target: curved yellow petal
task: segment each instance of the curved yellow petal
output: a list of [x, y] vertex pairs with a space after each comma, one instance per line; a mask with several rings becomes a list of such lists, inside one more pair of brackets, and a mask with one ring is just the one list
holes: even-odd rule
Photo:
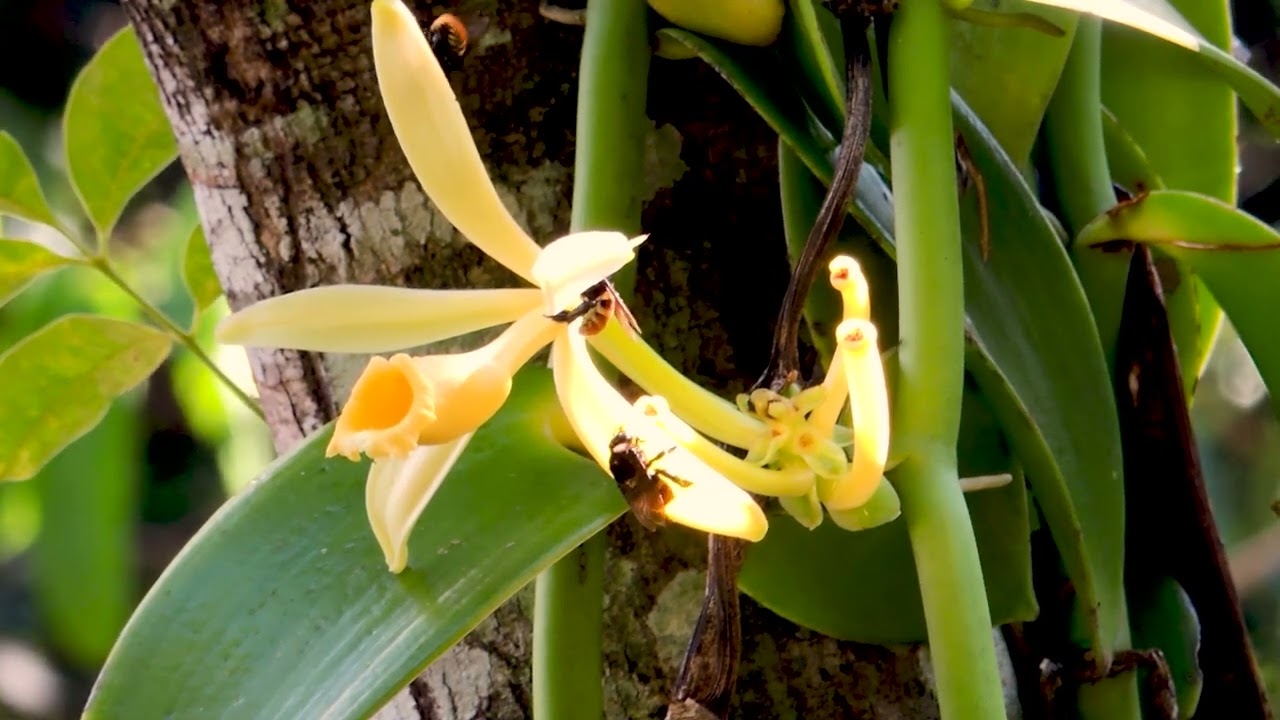
[[625, 401], [599, 373], [588, 354], [584, 337], [573, 331], [558, 335], [552, 345], [552, 363], [557, 392], [569, 422], [597, 463], [608, 473], [612, 438], [622, 429], [632, 436], [652, 461], [649, 467], [657, 479], [670, 489], [672, 497], [664, 506], [663, 513], [668, 520], [708, 532], [755, 541], [761, 539], [767, 531], [767, 520], [759, 506], [747, 494], [683, 448], [650, 418]]
[[540, 304], [540, 292], [535, 289], [495, 289], [449, 290], [415, 289], [373, 285], [342, 284], [307, 289], [263, 300], [223, 318], [214, 336], [220, 343], [256, 347], [288, 348], [321, 352], [369, 354], [397, 351], [512, 322]]
[[482, 162], [466, 120], [445, 73], [428, 44], [415, 16], [400, 0], [373, 0], [371, 8], [374, 65], [383, 102], [400, 146], [427, 196], [461, 233], [484, 252], [529, 281], [531, 269], [540, 249], [503, 206]]
[[778, 497], [804, 495], [815, 482], [815, 475], [808, 467], [800, 466], [779, 470], [769, 469], [750, 464], [725, 451], [698, 433], [673, 413], [666, 398], [650, 396], [637, 400], [636, 407], [654, 420], [664, 433], [669, 435], [697, 459], [747, 492]]
[[856, 260], [846, 255], [838, 255], [829, 262], [830, 284], [842, 295], [843, 319], [853, 319], [870, 320], [869, 286]]
[[829, 510], [848, 510], [857, 507], [869, 501], [880, 485], [888, 455], [890, 432], [889, 406], [884, 373], [877, 343], [876, 327], [867, 320], [851, 319], [841, 323], [837, 329], [839, 345], [838, 354], [849, 386], [854, 436], [852, 460], [847, 473], [836, 481], [822, 500]]
[[621, 232], [601, 231], [587, 231], [567, 235], [551, 242], [540, 252], [532, 267], [533, 281], [543, 290], [547, 314], [554, 314], [578, 305], [582, 294], [587, 289], [612, 275], [634, 259], [634, 248], [646, 239], [647, 234], [631, 240]]
[[768, 432], [762, 422], [741, 411], [732, 403], [706, 390], [674, 368], [641, 339], [630, 334], [617, 323], [605, 324], [603, 331], [589, 338], [593, 347], [618, 370], [649, 393], [665, 397], [676, 415], [705, 435], [735, 447], [745, 449], [753, 447]]
[[473, 435], [469, 433], [442, 444], [418, 447], [406, 456], [375, 461], [371, 466], [366, 485], [366, 509], [371, 529], [384, 555], [389, 571], [399, 573], [406, 567], [408, 559], [408, 541], [413, 527], [428, 503]]

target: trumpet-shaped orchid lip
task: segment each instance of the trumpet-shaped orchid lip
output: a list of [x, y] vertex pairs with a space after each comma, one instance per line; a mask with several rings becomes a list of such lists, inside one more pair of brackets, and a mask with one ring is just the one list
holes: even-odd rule
[[400, 353], [389, 359], [374, 357], [356, 383], [337, 423], [326, 454], [341, 454], [355, 461], [361, 452], [375, 459], [406, 455], [418, 445], [448, 442], [479, 427], [496, 413], [510, 393], [514, 372], [563, 328], [560, 324], [542, 317], [535, 309], [520, 319], [487, 346], [467, 353], [411, 357]]
[[391, 352], [442, 340], [513, 321], [540, 305], [541, 297], [537, 289], [489, 289], [455, 290], [414, 289], [373, 285], [344, 284], [312, 288], [262, 300], [228, 316], [219, 325], [215, 334], [219, 342], [254, 347], [290, 348], [309, 351], [362, 354]]
[[564, 236], [548, 244], [539, 254], [532, 267], [533, 280], [544, 292], [547, 314], [554, 314], [577, 305], [583, 292], [618, 271], [634, 258], [634, 249], [646, 239], [646, 234], [630, 240], [623, 233], [608, 231], [585, 231]]
[[445, 73], [431, 49], [414, 15], [400, 0], [373, 0], [371, 7], [374, 64], [382, 99], [396, 137], [413, 171], [429, 199], [464, 236], [491, 257], [527, 280], [532, 280], [531, 269], [540, 249], [504, 207], [485, 169], [466, 120]]
[[366, 509], [373, 534], [384, 554], [389, 570], [397, 574], [406, 567], [408, 559], [408, 542], [412, 529], [425, 508], [470, 440], [473, 434], [469, 433], [442, 444], [421, 446], [404, 456], [375, 461], [371, 466], [366, 485]]
[[625, 429], [652, 458], [663, 450], [669, 450], [649, 467], [662, 471], [656, 475], [672, 492], [673, 498], [665, 505], [664, 514], [670, 520], [699, 530], [754, 541], [761, 539], [767, 530], [767, 520], [759, 506], [742, 490], [682, 448], [658, 426], [626, 401], [599, 373], [588, 354], [585, 339], [576, 332], [564, 332], [552, 344], [552, 364], [557, 392], [570, 424], [601, 468], [608, 472], [611, 440], [619, 429]]
[[358, 461], [361, 451], [376, 459], [408, 455], [418, 443], [418, 439], [423, 430], [437, 419], [433, 384], [420, 374], [412, 358], [404, 354], [398, 354], [390, 358], [372, 357], [351, 391], [351, 396], [338, 419], [325, 456], [342, 454], [352, 461]]

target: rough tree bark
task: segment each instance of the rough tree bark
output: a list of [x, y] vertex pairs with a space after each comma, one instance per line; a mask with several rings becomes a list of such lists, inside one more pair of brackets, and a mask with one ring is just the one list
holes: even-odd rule
[[[514, 284], [516, 278], [467, 244], [425, 198], [406, 165], [380, 103], [371, 60], [367, 4], [358, 0], [188, 0], [125, 0], [177, 137], [218, 273], [232, 308], [295, 289], [340, 282], [371, 282], [419, 287], [476, 287]], [[649, 341], [690, 376], [727, 394], [743, 389], [762, 370], [787, 273], [776, 187], [775, 137], [727, 85], [699, 63], [655, 61], [651, 73], [648, 181], [652, 192], [643, 215], [651, 239], [641, 249], [634, 307]], [[490, 25], [452, 80], [502, 198], [532, 236], [547, 240], [567, 231], [572, 178], [576, 80], [581, 31], [540, 18], [533, 0], [469, 0], [449, 10], [483, 15]], [[831, 640], [783, 621], [744, 598], [744, 650], [735, 717], [926, 718], [937, 716], [923, 651], [913, 647], [890, 649]], [[703, 540], [690, 531], [648, 536], [629, 517], [611, 528], [604, 670], [609, 718], [659, 717], [698, 609], [702, 586]], [[492, 719], [529, 717], [531, 590], [526, 589], [431, 667], [380, 714], [386, 718]], [[282, 452], [331, 419], [362, 359], [285, 351], [253, 351], [250, 358], [277, 449]], [[416, 4], [424, 21], [446, 8]]]

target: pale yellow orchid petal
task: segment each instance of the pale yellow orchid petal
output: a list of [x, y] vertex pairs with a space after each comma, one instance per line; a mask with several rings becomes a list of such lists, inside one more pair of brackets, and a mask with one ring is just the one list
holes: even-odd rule
[[532, 267], [532, 279], [544, 292], [546, 314], [555, 314], [578, 305], [584, 291], [615, 273], [635, 258], [634, 248], [646, 239], [647, 234], [631, 240], [621, 232], [601, 231], [585, 231], [564, 236], [548, 244], [539, 254]]
[[753, 493], [779, 497], [804, 495], [815, 480], [814, 473], [806, 467], [800, 466], [780, 470], [768, 469], [751, 464], [730, 454], [705, 438], [671, 411], [668, 399], [648, 395], [643, 406], [637, 400], [637, 407], [655, 420], [661, 429], [699, 460], [743, 490]]
[[609, 322], [602, 331], [590, 338], [592, 345], [614, 367], [649, 393], [666, 398], [675, 414], [703, 434], [734, 447], [745, 449], [752, 447], [766, 432], [764, 424], [759, 420], [738, 410], [735, 405], [703, 388], [669, 364], [643, 340], [630, 334], [619, 323]]
[[527, 280], [532, 280], [531, 269], [540, 249], [509, 213], [501, 201], [482, 162], [469, 127], [445, 73], [431, 49], [413, 13], [399, 0], [373, 0], [371, 8], [374, 65], [384, 106], [401, 148], [428, 198], [465, 237], [491, 257]]
[[653, 459], [649, 467], [654, 477], [671, 491], [671, 499], [663, 506], [663, 513], [668, 520], [708, 532], [755, 541], [761, 539], [767, 530], [767, 520], [759, 506], [742, 490], [682, 448], [651, 419], [626, 402], [599, 373], [587, 352], [586, 339], [573, 330], [557, 335], [552, 345], [552, 364], [557, 393], [570, 424], [601, 468], [609, 473], [612, 441], [618, 431], [625, 431], [638, 445], [646, 457]]
[[419, 517], [472, 437], [471, 432], [445, 443], [418, 447], [405, 456], [375, 461], [371, 466], [366, 485], [366, 509], [371, 528], [392, 573], [400, 573], [407, 566], [409, 536]]
[[866, 503], [878, 489], [887, 461], [890, 434], [888, 397], [883, 368], [877, 344], [877, 332], [875, 326], [867, 320], [851, 319], [843, 322], [837, 327], [838, 353], [849, 387], [854, 436], [852, 461], [846, 474], [837, 480], [822, 500], [829, 510], [848, 510]]
[[256, 347], [286, 348], [323, 352], [368, 354], [390, 352], [419, 346], [514, 321], [540, 304], [540, 292], [535, 289], [495, 289], [449, 290], [413, 289], [387, 286], [346, 284], [311, 288], [263, 300], [225, 317], [214, 334], [220, 343]]
[[328, 456], [341, 454], [354, 461], [362, 453], [376, 460], [406, 454], [418, 445], [448, 442], [479, 427], [496, 413], [510, 393], [513, 374], [564, 327], [544, 317], [536, 309], [522, 317], [487, 346], [465, 353], [411, 357], [400, 353], [390, 358], [373, 357], [356, 383], [338, 419], [326, 452]]

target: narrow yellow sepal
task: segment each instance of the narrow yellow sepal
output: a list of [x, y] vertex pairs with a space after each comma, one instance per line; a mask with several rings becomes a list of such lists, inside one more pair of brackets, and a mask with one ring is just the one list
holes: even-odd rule
[[413, 13], [399, 0], [373, 0], [371, 5], [374, 66], [384, 106], [401, 147], [417, 179], [430, 200], [465, 237], [491, 257], [531, 282], [531, 269], [540, 249], [504, 207], [485, 169], [466, 120], [445, 73], [431, 49]]
[[285, 348], [322, 352], [370, 354], [392, 352], [422, 345], [511, 322], [539, 305], [540, 295], [537, 289], [495, 289], [449, 290], [417, 289], [372, 285], [343, 284], [306, 289], [259, 301], [226, 317], [217, 327], [216, 338], [220, 343], [256, 347]]
[[470, 433], [443, 444], [418, 447], [406, 456], [378, 460], [372, 464], [366, 484], [366, 510], [372, 531], [383, 553], [389, 569], [392, 573], [400, 573], [406, 567], [408, 559], [408, 541], [413, 527], [428, 503], [471, 438]]

